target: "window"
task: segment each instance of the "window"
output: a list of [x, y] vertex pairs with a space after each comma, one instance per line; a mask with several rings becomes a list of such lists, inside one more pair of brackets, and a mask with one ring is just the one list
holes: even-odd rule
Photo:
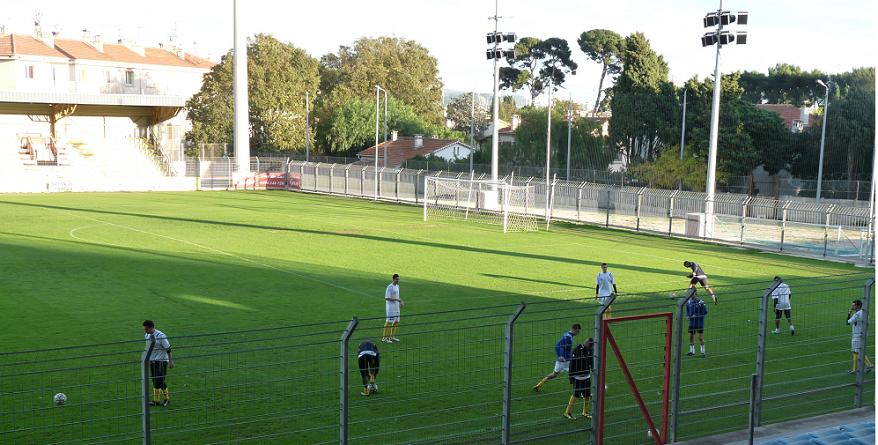
[[34, 77], [34, 66], [32, 65], [27, 65], [25, 68], [25, 78], [29, 79], [33, 79]]
[[133, 85], [134, 83], [134, 74], [133, 70], [129, 69], [127, 69], [125, 75], [125, 84], [128, 85]]

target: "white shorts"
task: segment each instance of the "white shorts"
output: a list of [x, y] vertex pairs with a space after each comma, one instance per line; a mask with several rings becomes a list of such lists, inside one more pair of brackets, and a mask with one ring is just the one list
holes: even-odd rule
[[386, 322], [389, 323], [398, 323], [400, 319], [400, 313], [398, 312], [388, 312], [386, 316]]
[[555, 373], [568, 372], [569, 370], [569, 366], [570, 362], [568, 361], [563, 362], [559, 361], [556, 360], [554, 367], [554, 371]]
[[600, 296], [599, 295], [598, 300], [601, 305], [607, 305], [611, 300], [611, 296], [607, 295], [609, 296]]
[[854, 352], [861, 352], [862, 348], [862, 345], [861, 338], [853, 338], [851, 342], [851, 351]]

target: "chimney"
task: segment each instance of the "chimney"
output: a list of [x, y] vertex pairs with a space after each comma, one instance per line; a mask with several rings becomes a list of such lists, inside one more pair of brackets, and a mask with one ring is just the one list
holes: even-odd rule
[[54, 38], [57, 32], [45, 32], [42, 27], [39, 18], [34, 22], [34, 36], [36, 39], [41, 41], [49, 47], [54, 48]]
[[414, 148], [419, 148], [423, 147], [423, 135], [419, 134], [415, 134], [414, 137]]
[[397, 130], [393, 130], [392, 132], [391, 130], [391, 141], [397, 141], [398, 139], [398, 132]]
[[83, 29], [82, 41], [95, 49], [103, 54], [103, 43], [100, 35], [92, 35], [87, 29]]
[[521, 122], [521, 118], [518, 114], [513, 114], [512, 117], [511, 128], [513, 131], [517, 129]]
[[131, 51], [136, 53], [142, 57], [145, 57], [145, 50], [144, 46], [138, 44], [132, 40], [127, 38], [122, 38], [118, 39], [118, 43], [124, 46]]

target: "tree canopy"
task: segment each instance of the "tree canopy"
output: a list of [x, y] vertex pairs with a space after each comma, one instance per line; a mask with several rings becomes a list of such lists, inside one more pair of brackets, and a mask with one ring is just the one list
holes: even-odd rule
[[603, 29], [595, 29], [582, 33], [577, 41], [580, 48], [590, 60], [599, 63], [602, 67], [602, 71], [599, 83], [598, 91], [594, 106], [593, 112], [596, 113], [601, 105], [601, 95], [603, 91], [603, 83], [607, 75], [614, 76], [620, 73], [622, 68], [621, 63], [621, 54], [625, 41], [620, 35], [612, 31]]
[[[259, 34], [250, 39], [247, 45], [250, 134], [250, 144], [257, 150], [297, 150], [305, 147], [305, 92], [315, 98], [319, 84], [318, 62], [303, 50], [281, 42], [269, 35]], [[205, 76], [201, 90], [187, 102], [186, 109], [193, 128], [185, 137], [190, 144], [204, 143], [231, 142], [233, 133], [232, 56], [230, 51]]]
[[568, 74], [575, 74], [578, 65], [572, 60], [572, 53], [566, 40], [554, 37], [543, 40], [532, 37], [524, 37], [518, 41], [515, 47], [515, 57], [506, 60], [510, 67], [500, 67], [500, 87], [504, 89], [510, 89], [514, 91], [525, 88], [529, 91], [532, 101], [546, 90], [550, 84], [558, 86], [563, 84]]

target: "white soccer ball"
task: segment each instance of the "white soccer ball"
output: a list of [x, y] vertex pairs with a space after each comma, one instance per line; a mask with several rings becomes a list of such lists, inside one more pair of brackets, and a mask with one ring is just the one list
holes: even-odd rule
[[377, 383], [373, 383], [369, 384], [370, 393], [377, 393], [379, 389], [378, 384]]
[[65, 404], [67, 400], [67, 396], [63, 393], [58, 393], [54, 395], [53, 400], [56, 406], [61, 406]]

